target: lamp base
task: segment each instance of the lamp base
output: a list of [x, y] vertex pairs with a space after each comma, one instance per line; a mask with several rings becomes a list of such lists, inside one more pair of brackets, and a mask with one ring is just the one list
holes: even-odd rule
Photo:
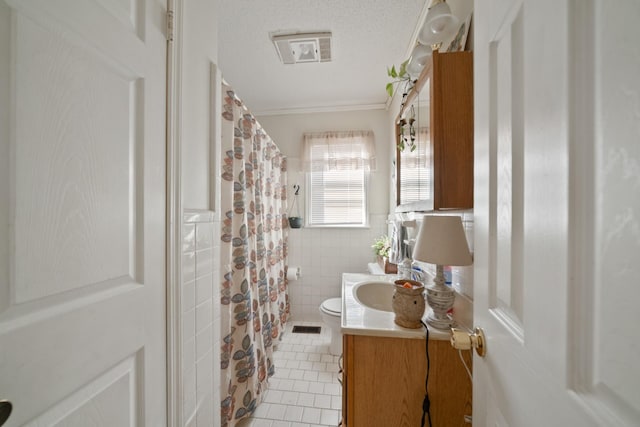
[[453, 327], [457, 327], [457, 322], [448, 315], [443, 316], [445, 317], [438, 316], [434, 311], [430, 311], [426, 319], [426, 323], [431, 326], [437, 329], [448, 330]]
[[427, 302], [431, 310], [426, 320], [428, 324], [434, 328], [448, 330], [450, 327], [455, 326], [455, 322], [448, 314], [449, 310], [453, 307], [455, 299], [455, 291], [445, 285], [445, 283], [442, 265], [437, 265], [436, 276], [434, 280], [434, 284], [426, 289], [427, 297]]

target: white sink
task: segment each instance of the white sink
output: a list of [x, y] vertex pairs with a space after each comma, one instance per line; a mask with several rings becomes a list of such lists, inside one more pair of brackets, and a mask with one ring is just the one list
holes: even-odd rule
[[354, 286], [353, 293], [355, 300], [360, 304], [368, 308], [383, 311], [392, 312], [392, 298], [394, 291], [394, 284], [390, 282], [374, 281], [367, 282], [362, 282]]

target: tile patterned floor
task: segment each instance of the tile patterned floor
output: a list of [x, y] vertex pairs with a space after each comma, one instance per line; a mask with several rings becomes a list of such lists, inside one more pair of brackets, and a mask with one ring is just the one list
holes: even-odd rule
[[[239, 427], [306, 427], [337, 426], [340, 420], [341, 408], [341, 387], [338, 381], [338, 356], [329, 355], [328, 348], [330, 337], [330, 330], [320, 323], [292, 322], [287, 327], [286, 332], [274, 355], [276, 370], [274, 376], [269, 379], [269, 388], [262, 403], [257, 408], [252, 417], [239, 423]], [[322, 326], [321, 334], [292, 333], [291, 329], [293, 325]]]

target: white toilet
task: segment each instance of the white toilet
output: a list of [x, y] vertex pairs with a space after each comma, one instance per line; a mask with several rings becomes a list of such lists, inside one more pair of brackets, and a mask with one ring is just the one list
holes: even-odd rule
[[331, 334], [331, 340], [329, 348], [329, 352], [333, 355], [341, 355], [342, 351], [341, 315], [342, 303], [341, 298], [331, 298], [324, 301], [319, 308], [324, 324], [330, 328]]

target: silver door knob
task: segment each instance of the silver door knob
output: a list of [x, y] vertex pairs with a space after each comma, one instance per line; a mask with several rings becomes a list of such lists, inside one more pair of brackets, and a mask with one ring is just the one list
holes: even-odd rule
[[460, 329], [451, 328], [451, 333], [450, 342], [453, 347], [460, 350], [467, 350], [474, 348], [479, 356], [484, 357], [486, 354], [486, 341], [484, 333], [482, 329], [477, 327], [472, 334]]
[[6, 400], [0, 400], [0, 426], [4, 425], [5, 421], [6, 422], [10, 415], [12, 411], [12, 403]]

